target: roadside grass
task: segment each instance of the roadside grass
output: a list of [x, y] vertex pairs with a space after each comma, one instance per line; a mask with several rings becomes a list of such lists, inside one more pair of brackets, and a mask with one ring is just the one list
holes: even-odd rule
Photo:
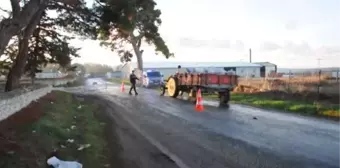
[[80, 78], [78, 79], [73, 82], [67, 82], [66, 84], [62, 85], [54, 86], [57, 87], [76, 87], [84, 85], [85, 79], [84, 78]]
[[[325, 105], [317, 103], [303, 101], [289, 100], [276, 99], [271, 97], [267, 97], [259, 95], [256, 95], [256, 93], [250, 94], [252, 93], [232, 93], [230, 103], [250, 105], [253, 106], [264, 108], [274, 109], [289, 112], [293, 112], [302, 114], [322, 116], [330, 117], [335, 118], [339, 118], [340, 114], [339, 105]], [[217, 95], [207, 95], [204, 97], [208, 98], [217, 99]]]
[[124, 85], [130, 85], [130, 84], [129, 80], [125, 79], [117, 78], [111, 78], [107, 80], [110, 82], [117, 83], [118, 84], [122, 84], [123, 81], [124, 83]]
[[34, 123], [29, 123], [22, 125], [15, 130], [15, 135], [18, 137], [12, 137], [19, 140], [15, 142], [18, 147], [17, 149], [11, 149], [10, 152], [6, 151], [7, 155], [0, 162], [0, 167], [6, 168], [19, 167], [46, 167], [46, 160], [54, 152], [61, 160], [76, 160], [83, 164], [84, 167], [106, 167], [109, 165], [107, 144], [104, 132], [105, 123], [98, 121], [94, 115], [94, 112], [98, 111], [99, 106], [76, 99], [72, 94], [59, 91], [52, 92], [54, 99], [40, 100], [39, 104], [42, 114]]

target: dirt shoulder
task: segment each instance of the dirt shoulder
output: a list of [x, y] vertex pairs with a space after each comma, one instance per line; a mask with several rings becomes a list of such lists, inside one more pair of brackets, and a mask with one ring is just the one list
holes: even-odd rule
[[66, 92], [54, 91], [33, 103], [5, 120], [0, 122], [0, 167], [5, 168], [23, 167], [30, 168], [47, 168], [46, 159], [53, 155], [63, 160], [72, 160], [79, 161], [85, 167], [112, 167], [110, 161], [110, 152], [107, 147], [107, 143], [104, 132], [105, 123], [96, 119], [95, 115], [99, 108], [99, 106], [93, 103], [84, 101], [84, 100]]

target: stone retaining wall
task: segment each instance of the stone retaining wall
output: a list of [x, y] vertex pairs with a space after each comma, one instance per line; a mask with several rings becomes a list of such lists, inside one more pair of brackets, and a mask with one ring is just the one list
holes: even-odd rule
[[36, 100], [49, 93], [53, 90], [53, 86], [46, 86], [48, 87], [43, 87], [32, 91], [23, 89], [21, 90], [16, 90], [11, 92], [3, 93], [0, 94], [0, 121], [5, 119], [30, 104], [31, 102]]
[[[51, 83], [44, 83], [48, 85], [46, 85], [42, 84], [27, 88], [15, 90], [10, 92], [0, 93], [0, 121], [4, 120], [5, 119], [24, 108], [28, 105], [33, 101], [37, 100], [42, 97], [54, 90], [55, 88], [52, 87], [52, 83], [54, 86], [66, 84], [68, 82], [73, 82], [76, 80], [74, 79], [69, 79], [67, 80], [55, 80]], [[61, 89], [56, 89], [59, 90], [63, 90]]]

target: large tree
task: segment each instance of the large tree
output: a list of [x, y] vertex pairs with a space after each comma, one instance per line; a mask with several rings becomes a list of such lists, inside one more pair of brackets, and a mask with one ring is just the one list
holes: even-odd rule
[[[51, 56], [58, 55], [56, 58], [60, 59], [62, 59], [57, 61], [67, 61], [68, 55], [66, 55], [62, 60], [63, 55], [59, 54], [65, 54], [68, 52], [74, 52], [70, 48], [67, 43], [67, 38], [60, 39], [59, 34], [56, 30], [62, 28], [70, 32], [75, 32], [81, 35], [85, 35], [88, 37], [95, 37], [95, 28], [91, 22], [91, 14], [84, 1], [77, 0], [78, 4], [74, 6], [74, 5], [63, 4], [56, 1], [51, 1], [47, 3], [45, 8], [40, 8], [39, 10], [24, 29], [20, 35], [18, 35], [18, 51], [16, 56], [11, 67], [7, 76], [7, 80], [5, 90], [10, 91], [18, 87], [20, 79], [25, 69], [26, 64], [29, 57], [29, 46], [30, 42], [35, 42], [30, 41], [33, 31], [40, 31], [38, 32], [34, 32], [40, 36], [40, 33], [45, 33], [44, 36], [48, 38], [52, 39], [52, 44], [40, 46], [35, 53], [39, 52], [44, 53], [39, 57], [43, 57], [47, 54]], [[46, 13], [47, 9], [49, 11], [55, 11], [58, 15], [58, 17], [54, 18], [49, 17]], [[49, 47], [55, 47], [54, 51], [49, 51], [52, 49]], [[31, 62], [35, 60], [37, 61], [39, 60], [31, 58], [30, 60]], [[33, 39], [45, 40], [39, 37]], [[56, 49], [64, 50], [66, 51], [56, 51]], [[57, 47], [53, 46], [54, 43]], [[32, 70], [34, 69], [30, 68]]]
[[[161, 11], [156, 8], [156, 3], [152, 0], [98, 0], [96, 7], [97, 14], [100, 16], [100, 36], [101, 44], [110, 48], [118, 53], [122, 62], [131, 61], [132, 55], [133, 57], [132, 50], [137, 59], [139, 71], [143, 69], [143, 59], [142, 55], [143, 51], [141, 48], [142, 43], [146, 41], [149, 45], [153, 45], [157, 54], [160, 52], [162, 54], [167, 58], [173, 56], [159, 32], [159, 27], [161, 23], [160, 14], [161, 16]], [[131, 45], [131, 50], [128, 49], [127, 45]]]
[[32, 22], [36, 22], [35, 20], [39, 18], [42, 11], [45, 11], [49, 3], [67, 4], [76, 6], [78, 4], [77, 0], [10, 0], [11, 4], [12, 10], [9, 17], [5, 18], [0, 21], [0, 57], [2, 56], [8, 44], [12, 37], [20, 34], [25, 32], [25, 30], [27, 34], [28, 32], [32, 33], [32, 31], [26, 31], [30, 26]]
[[[79, 55], [77, 54], [78, 48], [75, 48], [69, 45], [68, 41], [73, 38], [68, 36], [64, 35], [53, 29], [50, 24], [54, 20], [46, 16], [45, 16], [40, 23], [33, 33], [32, 38], [29, 39], [27, 51], [27, 58], [24, 63], [23, 69], [19, 68], [22, 70], [22, 74], [26, 73], [30, 75], [33, 80], [36, 72], [41, 72], [43, 68], [48, 64], [57, 64], [61, 67], [66, 68], [70, 66], [72, 57], [78, 57]], [[12, 73], [16, 66], [15, 61], [22, 61], [20, 60], [16, 60], [20, 57], [17, 57], [20, 52], [20, 48], [16, 46], [18, 46], [19, 40], [15, 40], [7, 49], [6, 52], [9, 58], [4, 62], [10, 65], [6, 68], [9, 68], [8, 78], [6, 84], [6, 91], [9, 91], [18, 87], [19, 83], [15, 77], [10, 76], [14, 74]], [[12, 61], [6, 61], [11, 59]]]
[[27, 62], [25, 66], [25, 71], [32, 79], [34, 81], [36, 73], [44, 71], [43, 70], [48, 64], [53, 65], [58, 65], [58, 69], [63, 68], [61, 69], [66, 69], [70, 68], [71, 64], [72, 57], [79, 57], [77, 51], [80, 49], [70, 46], [69, 41], [73, 38], [68, 36], [61, 34], [47, 26], [52, 20], [47, 17], [40, 22], [44, 23], [46, 24], [40, 24], [35, 30], [31, 39], [28, 54], [28, 58]]

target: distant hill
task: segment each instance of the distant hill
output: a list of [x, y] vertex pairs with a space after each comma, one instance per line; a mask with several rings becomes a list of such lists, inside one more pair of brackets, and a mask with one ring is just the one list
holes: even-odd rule
[[312, 68], [298, 69], [282, 68], [278, 68], [277, 72], [278, 71], [280, 73], [288, 73], [290, 72], [295, 73], [310, 72], [318, 72], [320, 70], [324, 72], [333, 72], [340, 71], [340, 68], [338, 67], [330, 67], [328, 68]]

